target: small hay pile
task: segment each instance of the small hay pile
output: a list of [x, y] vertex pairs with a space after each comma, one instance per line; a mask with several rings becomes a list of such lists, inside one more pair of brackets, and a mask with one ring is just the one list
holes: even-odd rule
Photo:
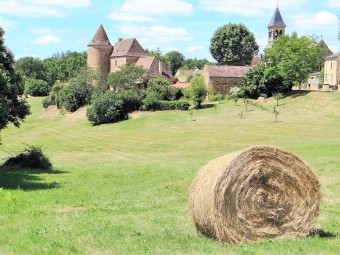
[[307, 164], [294, 155], [278, 148], [267, 146], [258, 146], [248, 148], [241, 152], [229, 154], [211, 161], [201, 169], [192, 185], [189, 201], [189, 209], [198, 232], [209, 237], [215, 238], [226, 244], [244, 242], [270, 238], [306, 236], [311, 230], [319, 214], [320, 192], [320, 185], [315, 175]]

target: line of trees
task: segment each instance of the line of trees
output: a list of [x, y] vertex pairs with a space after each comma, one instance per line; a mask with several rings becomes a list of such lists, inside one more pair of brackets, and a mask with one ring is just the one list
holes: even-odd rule
[[55, 54], [51, 57], [42, 60], [39, 58], [29, 57], [25, 57], [18, 59], [15, 63], [14, 67], [18, 73], [21, 75], [25, 82], [25, 87], [26, 93], [35, 96], [45, 96], [49, 93], [51, 88], [56, 81], [59, 80], [64, 82], [69, 80], [74, 77], [76, 77], [80, 70], [87, 66], [87, 57], [86, 52], [79, 53], [67, 51], [69, 52], [64, 52]]

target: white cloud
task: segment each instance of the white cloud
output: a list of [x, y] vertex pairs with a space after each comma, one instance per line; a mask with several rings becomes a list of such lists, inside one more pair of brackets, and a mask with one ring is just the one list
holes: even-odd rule
[[323, 11], [312, 15], [305, 13], [303, 13], [293, 16], [293, 21], [295, 26], [300, 29], [310, 29], [317, 30], [315, 29], [331, 30], [336, 29], [338, 25], [338, 20], [337, 16], [331, 13]]
[[187, 1], [177, 0], [143, 0], [145, 1], [137, 0], [126, 0], [122, 7], [123, 12], [136, 13], [151, 14], [155, 14], [159, 15], [172, 13], [181, 14], [187, 14], [191, 12], [193, 8], [192, 4], [185, 2]]
[[121, 33], [129, 35], [136, 37], [140, 36], [141, 37], [145, 37], [145, 38], [160, 42], [181, 41], [189, 41], [193, 40], [193, 37], [189, 35], [185, 29], [181, 28], [172, 28], [164, 26], [153, 26], [149, 27], [135, 26], [122, 26], [121, 29]]
[[330, 7], [340, 8], [340, 1], [338, 0], [328, 0], [328, 5], [332, 6]]
[[22, 4], [15, 0], [2, 0], [4, 1], [0, 1], [0, 13], [10, 14], [12, 15], [30, 17], [55, 16], [53, 17], [63, 17], [66, 15], [62, 11], [44, 6], [38, 6], [26, 5]]
[[42, 35], [43, 34], [49, 34], [53, 33], [52, 29], [51, 29], [47, 27], [38, 27], [34, 28], [29, 28], [28, 31], [33, 33], [34, 34]]
[[[253, 1], [245, 0], [200, 0], [199, 3], [200, 8], [206, 11], [215, 11], [224, 13], [240, 15], [245, 16], [255, 16], [260, 15], [265, 13], [269, 10], [275, 10], [276, 5], [276, 1], [260, 0]], [[299, 6], [307, 2], [304, 0], [284, 0], [286, 1], [281, 1], [279, 6], [281, 10], [281, 8], [290, 7], [294, 7]]]
[[188, 47], [184, 50], [187, 52], [194, 52], [204, 49], [204, 47], [203, 46], [193, 45]]
[[47, 35], [45, 36], [44, 36], [34, 39], [36, 40], [31, 41], [36, 44], [43, 44], [56, 43], [60, 43], [61, 41], [61, 39], [55, 36], [51, 35]]
[[58, 6], [62, 7], [71, 8], [84, 7], [89, 6], [92, 4], [91, 0], [59, 0], [55, 1], [51, 0], [33, 0], [34, 3], [41, 4]]
[[154, 19], [150, 17], [142, 15], [130, 13], [112, 12], [108, 17], [110, 20], [124, 22], [145, 22], [154, 21]]
[[8, 30], [17, 26], [17, 23], [14, 21], [13, 21], [3, 18], [0, 15], [0, 25], [3, 29]]

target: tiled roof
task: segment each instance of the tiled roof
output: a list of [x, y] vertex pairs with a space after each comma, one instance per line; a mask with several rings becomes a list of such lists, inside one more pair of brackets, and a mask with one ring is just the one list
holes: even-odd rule
[[278, 8], [279, 7], [277, 7], [275, 12], [268, 26], [269, 28], [272, 27], [286, 27], [286, 26], [283, 20], [280, 12]]
[[114, 57], [129, 56], [133, 56], [138, 57], [147, 56], [147, 54], [142, 47], [135, 38], [126, 38], [124, 39], [119, 39], [114, 48], [113, 52], [111, 56]]
[[340, 52], [338, 52], [334, 54], [327, 57], [325, 60], [333, 60], [337, 59], [340, 55]]
[[190, 87], [190, 83], [186, 83], [178, 82], [172, 85], [171, 86], [171, 87], [182, 88], [186, 88]]
[[147, 70], [147, 72], [146, 77], [153, 78], [163, 77], [164, 78], [173, 78], [173, 77], [170, 70], [169, 69], [166, 64], [153, 57], [148, 56], [148, 57], [140, 57], [136, 63], [137, 66], [140, 66]]
[[199, 75], [201, 74], [201, 70], [177, 70], [176, 75]]
[[101, 24], [97, 30], [97, 31], [93, 38], [88, 45], [89, 46], [111, 46], [111, 44], [106, 33], [104, 28]]
[[140, 66], [147, 70], [149, 70], [151, 66], [155, 59], [154, 57], [142, 57], [144, 58], [139, 58], [136, 63], [137, 66]]
[[209, 77], [216, 77], [235, 78], [239, 78], [243, 76], [247, 71], [251, 69], [251, 67], [249, 66], [213, 66], [205, 65], [204, 70], [205, 68], [208, 72]]
[[256, 57], [255, 55], [251, 63], [251, 66], [256, 66], [262, 64], [263, 62], [260, 55], [256, 55]]

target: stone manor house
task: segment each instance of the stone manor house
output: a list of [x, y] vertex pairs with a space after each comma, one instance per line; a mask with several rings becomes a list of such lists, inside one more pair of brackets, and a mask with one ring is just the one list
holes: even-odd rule
[[89, 67], [100, 71], [103, 77], [106, 78], [109, 73], [118, 71], [123, 64], [134, 64], [142, 67], [147, 70], [146, 77], [151, 78], [164, 78], [170, 81], [173, 79], [172, 73], [166, 64], [156, 58], [149, 56], [139, 43], [135, 38], [119, 38], [114, 46], [111, 44], [105, 31], [103, 26], [100, 25], [95, 35], [88, 45], [87, 58], [87, 63]]

